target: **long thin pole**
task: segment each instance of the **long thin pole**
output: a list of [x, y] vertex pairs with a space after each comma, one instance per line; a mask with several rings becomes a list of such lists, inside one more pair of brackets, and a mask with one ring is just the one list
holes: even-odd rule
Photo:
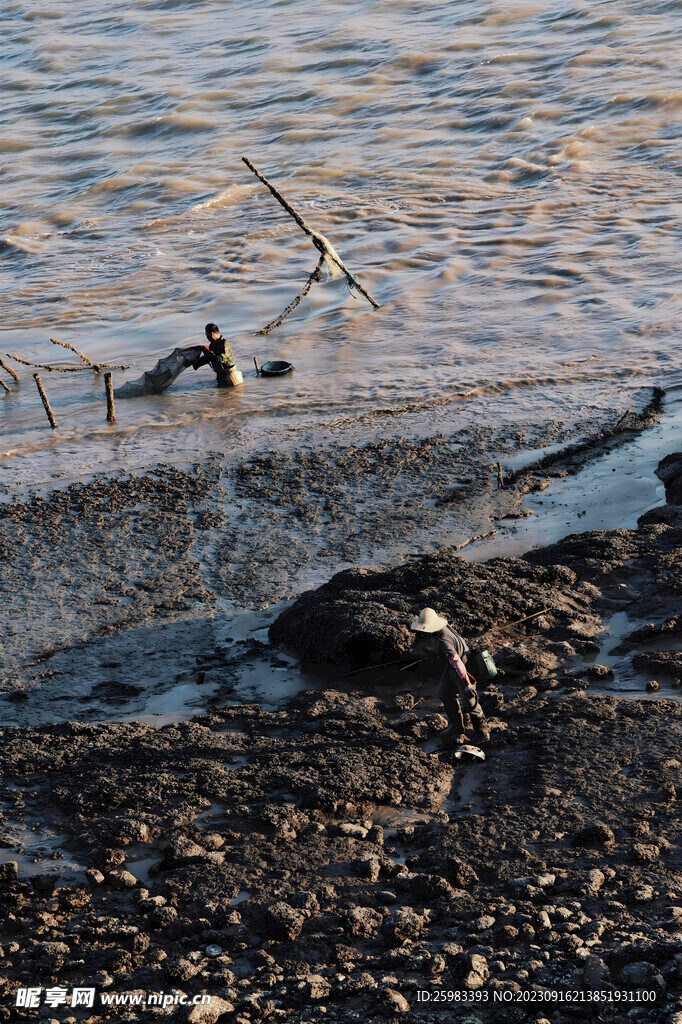
[[[41, 364], [27, 360], [15, 354], [10, 353], [6, 353], [7, 357], [23, 365], [35, 367], [53, 372], [65, 373], [80, 372], [87, 372], [91, 368], [87, 365], [71, 366], [64, 367], [47, 364]], [[130, 364], [125, 365], [107, 364], [99, 364], [99, 370], [106, 369], [111, 369], [124, 370], [130, 368]]]
[[49, 421], [52, 429], [56, 429], [58, 427], [55, 419], [46, 393], [39, 374], [35, 372], [34, 378], [47, 415]]
[[112, 372], [106, 372], [104, 375], [106, 391], [107, 405], [107, 422], [115, 422], [115, 415], [114, 400], [112, 376]]
[[0, 378], [0, 383], [6, 392], [10, 392], [11, 390], [4, 381]]
[[20, 378], [18, 374], [0, 358], [0, 367], [6, 371], [16, 382], [20, 382]]
[[489, 636], [498, 630], [510, 628], [540, 616], [549, 611], [549, 607], [514, 621], [498, 625], [494, 625], [491, 629], [484, 633], [480, 634], [473, 639], [479, 640]]
[[380, 308], [378, 303], [360, 283], [344, 264], [341, 259], [324, 236], [313, 229], [291, 205], [271, 182], [263, 176], [248, 158], [242, 157], [243, 161], [246, 165], [270, 191], [277, 200], [296, 222], [303, 231], [312, 239], [313, 243], [325, 258], [336, 264], [346, 277], [350, 285], [366, 297], [374, 308]]
[[60, 367], [47, 364], [41, 364], [30, 361], [11, 353], [5, 353], [8, 357], [23, 365], [36, 367], [47, 370], [51, 372], [69, 373], [76, 372], [88, 372], [88, 366], [78, 366]]
[[68, 349], [74, 352], [97, 373], [99, 373], [101, 369], [100, 365], [94, 363], [83, 353], [70, 344], [59, 340], [55, 338], [50, 338], [50, 341], [55, 344]]

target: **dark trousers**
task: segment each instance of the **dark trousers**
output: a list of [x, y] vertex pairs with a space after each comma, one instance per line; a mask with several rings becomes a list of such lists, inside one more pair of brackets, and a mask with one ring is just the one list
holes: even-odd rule
[[446, 671], [443, 676], [439, 685], [438, 694], [444, 705], [450, 726], [457, 727], [463, 733], [465, 729], [465, 714], [471, 715], [474, 727], [478, 732], [482, 731], [486, 721], [484, 713], [478, 700], [475, 688], [471, 686], [466, 686], [463, 682], [454, 672]]

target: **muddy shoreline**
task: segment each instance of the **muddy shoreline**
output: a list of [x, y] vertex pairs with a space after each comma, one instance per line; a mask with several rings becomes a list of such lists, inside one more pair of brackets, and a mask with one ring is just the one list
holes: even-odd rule
[[[206, 607], [218, 602], [185, 524], [213, 515], [219, 476], [168, 469], [134, 482], [97, 482], [27, 507], [3, 508], [3, 537], [26, 542], [31, 516], [40, 511], [42, 544], [67, 533], [73, 573], [78, 530], [87, 530], [93, 575], [82, 582], [110, 598], [122, 569], [114, 558], [103, 565], [104, 531], [125, 526], [129, 552], [142, 551], [159, 536], [128, 604], [92, 605], [92, 621], [110, 643], [167, 615], [167, 641], [196, 687], [216, 684], [204, 715], [155, 728], [143, 722], [72, 722], [0, 730], [0, 798], [2, 947], [0, 1020], [32, 1019], [12, 1006], [20, 984], [92, 985], [99, 991], [176, 991], [211, 993], [211, 1007], [173, 1009], [167, 1019], [202, 1021], [443, 1020], [443, 1015], [464, 1021], [671, 1020], [682, 1010], [682, 852], [679, 839], [682, 625], [679, 620], [682, 459], [660, 465], [668, 502], [643, 516], [637, 529], [578, 534], [524, 557], [467, 563], [454, 551], [439, 551], [385, 570], [348, 570], [284, 610], [271, 627], [271, 636], [306, 659], [327, 663], [327, 681], [276, 704], [235, 700], [232, 680], [240, 664], [250, 661], [275, 682], [287, 656], [254, 636], [205, 639]], [[419, 603], [438, 603], [471, 632], [528, 612], [542, 597], [548, 613], [497, 651], [504, 674], [481, 693], [493, 729], [485, 764], [463, 765], [438, 744], [444, 726], [429, 666], [399, 677], [338, 680], [340, 668], [407, 651], [406, 614]], [[46, 646], [34, 652], [17, 635], [8, 702], [19, 709], [42, 671], [56, 688], [93, 641]], [[310, 480], [328, 478], [324, 465], [301, 475], [300, 462], [278, 478], [276, 468], [252, 459], [235, 489], [241, 501], [277, 505], [276, 492], [294, 508], [309, 508]], [[632, 617], [620, 643], [625, 658], [661, 682], [654, 700], [625, 700], [609, 695], [603, 626], [614, 614]], [[480, 489], [494, 514], [518, 513], [523, 492], [543, 480], [531, 468], [506, 491], [494, 492], [484, 458], [494, 441], [482, 439]], [[144, 1020], [151, 1012], [96, 1009], [42, 1011], [49, 1020]], [[385, 490], [402, 487], [403, 452], [366, 451], [367, 465], [380, 465]], [[542, 1001], [542, 992], [629, 992], [631, 999], [599, 1004]], [[427, 446], [431, 492], [446, 485], [446, 439]], [[134, 675], [113, 664], [110, 699], [122, 701], [113, 684], [136, 687]], [[535, 994], [535, 1003], [492, 1003], [500, 992]], [[333, 520], [342, 535], [345, 499], [340, 477]], [[211, 579], [233, 580], [238, 568], [226, 560]], [[433, 993], [450, 990], [465, 994], [442, 1009]], [[34, 591], [50, 583], [41, 579], [41, 552], [34, 552]], [[636, 990], [653, 992], [652, 1002], [636, 1001]], [[266, 546], [258, 574], [263, 580], [268, 566]], [[554, 473], [572, 472], [555, 459]]]

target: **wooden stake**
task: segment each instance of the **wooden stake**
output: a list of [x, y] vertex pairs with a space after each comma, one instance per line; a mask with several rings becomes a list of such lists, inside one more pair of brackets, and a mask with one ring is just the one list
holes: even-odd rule
[[4, 381], [0, 378], [0, 384], [4, 389], [8, 394], [11, 390]]
[[85, 354], [81, 352], [72, 345], [54, 338], [50, 338], [50, 341], [55, 344], [71, 350], [76, 354], [98, 374], [101, 370], [100, 365], [93, 363]]
[[311, 227], [304, 219], [288, 202], [278, 190], [262, 175], [248, 158], [242, 157], [243, 161], [246, 165], [270, 191], [277, 200], [296, 222], [303, 231], [312, 239], [313, 243], [328, 263], [334, 263], [346, 277], [349, 285], [364, 295], [374, 308], [380, 308], [379, 305], [344, 264], [339, 256], [325, 237]]
[[104, 375], [106, 391], [107, 405], [107, 422], [115, 422], [115, 413], [113, 388], [112, 373], [107, 371]]
[[253, 359], [257, 375], [260, 375], [260, 370], [258, 362], [257, 357], [254, 357]]
[[498, 489], [503, 489], [504, 485], [504, 481], [501, 464], [499, 461], [497, 464], [497, 485]]
[[52, 411], [43, 385], [39, 374], [35, 372], [34, 378], [47, 415], [49, 421], [52, 429], [56, 429], [58, 427]]
[[0, 367], [6, 371], [12, 377], [13, 377], [16, 382], [20, 382], [20, 378], [18, 374], [0, 358]]

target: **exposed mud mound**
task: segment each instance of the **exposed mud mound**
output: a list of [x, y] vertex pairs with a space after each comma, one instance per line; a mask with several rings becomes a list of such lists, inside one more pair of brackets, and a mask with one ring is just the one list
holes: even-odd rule
[[411, 648], [415, 637], [408, 628], [412, 617], [424, 606], [434, 606], [469, 637], [504, 621], [513, 620], [546, 608], [554, 619], [565, 622], [588, 615], [593, 593], [577, 581], [576, 573], [563, 566], [537, 567], [521, 559], [497, 558], [483, 564], [471, 563], [447, 549], [392, 569], [351, 569], [335, 575], [328, 583], [301, 596], [292, 607], [283, 612], [270, 629], [270, 639], [293, 649], [304, 663], [330, 663], [347, 666], [377, 663], [401, 656]]

